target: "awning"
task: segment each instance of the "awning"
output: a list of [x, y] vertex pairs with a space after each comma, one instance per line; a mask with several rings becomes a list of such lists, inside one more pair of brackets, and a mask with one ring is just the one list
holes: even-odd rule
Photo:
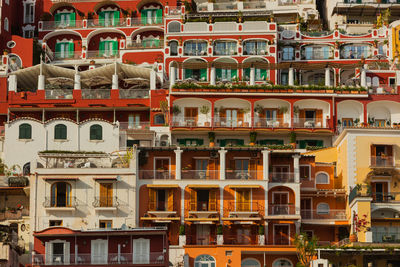
[[219, 185], [211, 184], [190, 184], [186, 187], [193, 188], [219, 188]]
[[177, 184], [147, 184], [147, 187], [150, 188], [179, 188], [179, 185]]
[[43, 177], [44, 180], [77, 180], [80, 178], [76, 177]]
[[120, 8], [119, 4], [117, 4], [117, 3], [113, 1], [106, 0], [104, 1], [99, 2], [101, 3], [96, 4], [94, 8], [92, 9], [97, 13], [99, 9], [103, 7], [103, 6], [114, 5], [119, 8]]
[[261, 188], [261, 185], [229, 185], [230, 188], [246, 188], [250, 189], [255, 188]]

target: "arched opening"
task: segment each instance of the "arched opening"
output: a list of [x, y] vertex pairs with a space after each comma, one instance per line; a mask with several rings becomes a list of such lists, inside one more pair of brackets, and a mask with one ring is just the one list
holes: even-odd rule
[[71, 186], [69, 183], [63, 182], [56, 182], [58, 183], [53, 184], [51, 188], [51, 206], [54, 207], [71, 207]]
[[207, 63], [204, 59], [192, 59], [186, 60], [183, 64], [184, 74], [184, 78], [185, 80], [194, 81], [207, 81]]
[[244, 60], [243, 65], [243, 80], [248, 81], [250, 81], [251, 72], [251, 68], [254, 68], [254, 80], [257, 81], [265, 81], [269, 80], [269, 71], [268, 62], [266, 59], [262, 58], [254, 57], [256, 58], [251, 58]]
[[255, 259], [251, 258], [246, 258], [248, 259], [244, 259], [241, 264], [241, 267], [261, 267], [261, 265], [259, 261]]
[[204, 254], [197, 257], [196, 258], [194, 262], [194, 266], [197, 267], [216, 267], [216, 262], [215, 260], [212, 256]]
[[329, 179], [329, 175], [327, 173], [323, 172], [320, 172], [316, 174], [316, 184], [328, 184], [330, 183]]
[[90, 126], [90, 140], [102, 140], [103, 135], [102, 134], [102, 126], [97, 124]]
[[24, 163], [23, 170], [23, 175], [30, 175], [30, 162], [29, 162], [25, 164]]
[[290, 260], [284, 259], [278, 259], [273, 262], [272, 267], [292, 267], [293, 265]]
[[230, 82], [238, 79], [239, 78], [238, 69], [238, 65], [236, 61], [234, 59], [230, 58], [219, 58], [213, 62], [214, 67], [215, 65], [216, 71], [216, 80], [219, 81], [226, 82]]
[[19, 139], [32, 139], [32, 127], [31, 125], [27, 123], [24, 123], [19, 126]]
[[181, 28], [181, 24], [180, 23], [176, 21], [173, 21], [168, 24], [168, 33], [175, 33], [180, 32]]
[[57, 124], [54, 128], [54, 139], [59, 140], [66, 140], [67, 138], [67, 129], [66, 125], [62, 124]]

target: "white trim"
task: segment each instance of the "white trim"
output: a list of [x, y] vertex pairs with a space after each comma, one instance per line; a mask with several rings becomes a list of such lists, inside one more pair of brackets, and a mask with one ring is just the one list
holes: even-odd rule
[[[328, 173], [324, 171], [320, 171], [316, 173], [315, 176], [315, 181], [316, 185], [323, 184], [328, 184], [329, 186], [330, 182], [330, 177]], [[328, 182], [326, 183], [318, 183], [317, 180], [317, 176], [320, 174], [325, 174], [328, 178]]]
[[105, 7], [100, 8], [100, 12], [113, 11], [119, 11], [119, 8], [117, 7], [112, 8], [110, 5], [108, 8], [103, 8]]
[[109, 35], [107, 38], [100, 37], [100, 41], [102, 42], [103, 41], [118, 41], [118, 38], [117, 37], [113, 38], [112, 39]]
[[[275, 194], [286, 194], [287, 196], [287, 203], [286, 205], [289, 205], [289, 191], [280, 191], [276, 192], [272, 192], [272, 204], [277, 204], [277, 203], [274, 202], [274, 198]], [[284, 205], [286, 204], [279, 204], [280, 205]]]
[[[35, 4], [36, 0], [24, 0], [23, 3], [24, 8], [23, 9], [23, 23], [25, 24], [30, 23], [34, 23], [35, 21]], [[32, 4], [33, 8], [32, 17], [26, 17], [26, 9], [28, 5], [31, 6]], [[28, 18], [32, 19], [29, 22]]]
[[73, 43], [73, 39], [67, 39], [65, 38], [61, 40], [57, 39], [56, 38], [56, 43]]
[[[321, 202], [317, 204], [316, 213], [319, 214], [329, 214], [330, 212], [330, 205], [327, 203], [325, 202]], [[320, 209], [318, 208], [322, 205], [327, 205], [328, 209], [329, 210]]]

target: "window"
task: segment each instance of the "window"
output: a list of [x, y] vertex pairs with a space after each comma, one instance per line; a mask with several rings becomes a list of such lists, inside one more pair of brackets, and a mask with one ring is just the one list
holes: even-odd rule
[[214, 55], [235, 55], [237, 50], [237, 43], [234, 41], [216, 41], [214, 44]]
[[369, 58], [371, 51], [370, 47], [369, 45], [361, 44], [355, 44], [351, 45], [347, 45], [342, 48], [341, 53], [341, 57], [345, 59], [354, 59]]
[[67, 127], [63, 124], [57, 124], [54, 129], [54, 139], [59, 140], [66, 140], [67, 138]]
[[170, 50], [170, 56], [177, 56], [178, 54], [178, 42], [176, 41], [171, 41], [169, 42]]
[[55, 22], [55, 26], [65, 28], [63, 27], [75, 26], [75, 24], [76, 14], [73, 12], [65, 12], [63, 13], [58, 13], [54, 15]]
[[279, 259], [275, 261], [274, 262], [272, 266], [273, 267], [291, 267], [293, 266], [291, 262], [289, 260], [285, 259]]
[[34, 21], [34, 3], [25, 3], [24, 6], [24, 23], [33, 23]]
[[[268, 70], [266, 69], [255, 68], [255, 80], [257, 81], [261, 81], [268, 80]], [[244, 80], [248, 81], [250, 80], [250, 76], [251, 70], [250, 68], [245, 68], [244, 71]]]
[[267, 45], [266, 41], [262, 41], [258, 40], [260, 41], [247, 41], [244, 45], [244, 55], [265, 55], [267, 50]]
[[305, 180], [309, 180], [310, 178], [310, 165], [301, 165], [300, 168], [300, 179]]
[[162, 22], [162, 9], [145, 9], [141, 10], [141, 21], [143, 25], [154, 24], [161, 24]]
[[100, 183], [100, 194], [99, 201], [100, 207], [113, 207], [113, 183]]
[[91, 240], [91, 263], [94, 264], [107, 264], [108, 260], [108, 240], [104, 239], [99, 239], [95, 240]]
[[316, 184], [329, 184], [329, 177], [327, 173], [326, 173], [321, 172], [316, 175]]
[[206, 55], [207, 53], [207, 42], [205, 41], [188, 41], [184, 43], [184, 55], [195, 56], [199, 56]]
[[328, 59], [333, 57], [333, 48], [330, 46], [306, 46], [302, 48], [302, 59], [309, 60], [315, 60]]
[[59, 59], [68, 58], [72, 58], [74, 55], [74, 43], [72, 42], [57, 42], [55, 46], [55, 57]]
[[24, 123], [19, 126], [19, 139], [31, 139], [32, 137], [32, 128], [30, 124]]
[[139, 239], [134, 239], [133, 242], [133, 262], [137, 264], [148, 264], [150, 260], [150, 240], [141, 238]]
[[34, 31], [32, 30], [24, 30], [23, 33], [23, 37], [26, 38], [33, 38], [34, 36]]
[[100, 220], [99, 223], [99, 228], [106, 229], [104, 228], [111, 229], [112, 227], [112, 220]]
[[172, 22], [168, 24], [168, 31], [169, 33], [176, 32], [180, 32], [181, 26], [182, 25], [178, 22]]
[[90, 126], [90, 140], [102, 140], [103, 136], [102, 138], [102, 126], [101, 126], [97, 124]]
[[9, 31], [9, 22], [7, 16], [4, 20], [4, 29], [5, 31]]
[[216, 262], [214, 258], [212, 256], [204, 254], [204, 255], [197, 256], [194, 262], [194, 267], [216, 267]]
[[116, 40], [108, 40], [106, 41], [100, 41], [99, 46], [99, 55], [101, 56], [108, 57], [112, 56], [117, 55], [118, 51], [118, 41]]
[[58, 182], [54, 184], [53, 184], [51, 188], [51, 207], [70, 207], [72, 206], [71, 199], [71, 185], [67, 183], [63, 182]]
[[163, 114], [156, 114], [154, 117], [154, 124], [157, 125], [164, 125], [165, 123], [165, 119]]
[[118, 11], [102, 11], [100, 12], [99, 13], [99, 24], [102, 26], [108, 27], [111, 26], [115, 26], [119, 25], [120, 16], [120, 12]]
[[49, 227], [63, 226], [61, 225], [63, 225], [63, 221], [61, 220], [49, 220]]
[[231, 81], [237, 78], [238, 77], [237, 73], [237, 69], [223, 69], [217, 68], [216, 71], [216, 77], [218, 81]]
[[258, 260], [250, 258], [246, 259], [244, 259], [241, 264], [241, 267], [259, 267], [261, 266]]
[[185, 79], [193, 79], [197, 81], [207, 81], [207, 69], [203, 68], [205, 69], [185, 69], [184, 75]]
[[285, 60], [293, 60], [294, 58], [294, 48], [290, 46], [285, 46], [287, 47], [283, 47], [282, 52], [282, 59]]
[[63, 240], [56, 240], [49, 242], [45, 242], [46, 261], [46, 265], [68, 265], [70, 262], [70, 243]]
[[141, 128], [140, 121], [140, 114], [129, 114], [128, 119], [128, 129], [139, 129]]
[[317, 206], [317, 214], [329, 214], [330, 209], [328, 204], [326, 203], [319, 203]]

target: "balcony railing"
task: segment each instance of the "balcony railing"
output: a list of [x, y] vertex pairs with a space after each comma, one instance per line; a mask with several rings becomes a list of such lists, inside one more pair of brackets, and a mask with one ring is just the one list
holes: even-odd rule
[[263, 118], [255, 117], [253, 120], [253, 126], [259, 128], [290, 128], [291, 124], [291, 123], [285, 120], [281, 119], [277, 119]]
[[311, 178], [313, 179], [304, 178], [300, 178], [301, 188], [315, 188], [315, 179]]
[[216, 236], [206, 235], [186, 235], [186, 241], [187, 245], [216, 245]]
[[301, 210], [301, 215], [302, 219], [315, 220], [345, 220], [347, 219], [346, 212], [344, 209], [342, 210], [331, 210], [327, 211], [309, 210]]
[[136, 40], [132, 40], [132, 43], [128, 45], [127, 44], [127, 49], [131, 49], [135, 50], [135, 49], [139, 50], [144, 49], [160, 49], [164, 48], [164, 40], [162, 39], [160, 39], [156, 41], [158, 42], [152, 41], [148, 41], [147, 43], [144, 39], [140, 42], [136, 42]]
[[213, 125], [215, 127], [219, 127], [238, 128], [249, 128], [251, 124], [251, 122], [249, 121], [237, 119], [221, 118], [214, 118]]
[[295, 182], [294, 173], [288, 172], [273, 172], [269, 173], [269, 181], [273, 183], [293, 183]]
[[263, 178], [263, 171], [245, 170], [226, 170], [226, 179], [248, 180], [262, 180]]
[[108, 99], [110, 98], [111, 90], [109, 89], [82, 89], [81, 91], [82, 95], [82, 99]]
[[273, 241], [273, 245], [290, 245], [290, 237], [287, 236], [275, 235]]
[[390, 156], [371, 156], [371, 167], [394, 167], [394, 157]]
[[247, 235], [245, 234], [238, 234], [234, 235], [224, 235], [224, 244], [231, 245], [256, 245], [258, 241], [258, 236], [254, 234]]
[[42, 31], [49, 31], [59, 29], [71, 29], [82, 28], [84, 27], [83, 20], [76, 20], [74, 21], [65, 22], [57, 21], [42, 21]]
[[294, 123], [294, 127], [301, 128], [327, 128], [327, 126], [324, 126], [323, 120], [322, 119], [310, 118], [298, 117], [300, 118], [295, 118], [293, 119]]
[[120, 51], [118, 50], [113, 50], [103, 51], [93, 50], [91, 51], [87, 51], [87, 58], [94, 59], [98, 58], [99, 59], [110, 59], [119, 58], [120, 54]]
[[0, 221], [7, 220], [14, 220], [21, 219], [23, 215], [24, 216], [29, 216], [29, 210], [25, 209], [21, 209], [23, 210], [8, 210], [1, 212], [0, 213]]
[[109, 20], [101, 19], [91, 19], [87, 20], [87, 27], [90, 28], [109, 27], [123, 27], [127, 25], [126, 20], [125, 18], [120, 18], [118, 19], [107, 19]]
[[119, 95], [120, 99], [144, 99], [149, 98], [149, 90], [135, 89], [120, 89], [119, 91]]
[[172, 117], [172, 121], [171, 123], [172, 127], [210, 127], [211, 125], [211, 119], [200, 119], [196, 117], [184, 117], [174, 116]]
[[296, 213], [296, 209], [295, 205], [285, 204], [271, 204], [273, 205], [269, 205], [268, 212], [269, 215], [293, 215]]
[[381, 228], [379, 227], [372, 227], [372, 238], [374, 243], [400, 243], [400, 234], [398, 231], [397, 227], [386, 227], [389, 229], [385, 231], [383, 230], [378, 230], [375, 228]]
[[234, 201], [230, 201], [228, 205], [228, 211], [231, 212], [262, 212], [264, 209], [264, 207], [260, 204], [258, 202], [252, 201], [244, 202]]
[[181, 170], [181, 178], [184, 179], [198, 179], [211, 180], [215, 180], [219, 179], [219, 170]]
[[139, 170], [139, 175], [140, 179], [161, 179], [161, 180], [175, 179], [175, 173], [174, 171], [166, 170], [141, 170], [140, 172]]
[[51, 90], [45, 90], [45, 99], [72, 99], [73, 97], [73, 90], [71, 89], [53, 89]]
[[[218, 208], [215, 202], [215, 205], [210, 205], [210, 201], [197, 201], [194, 203], [191, 202], [193, 201], [190, 201], [189, 206], [189, 211], [195, 212], [196, 211], [201, 211], [199, 212], [205, 211], [209, 211], [213, 212], [218, 211]], [[195, 209], [193, 208], [196, 207]]]
[[133, 264], [142, 266], [146, 264], [151, 265], [165, 265], [165, 252], [153, 252], [140, 254], [139, 252], [137, 253], [123, 253], [93, 254], [68, 254], [70, 255], [58, 254], [48, 255], [49, 258], [46, 258], [47, 255], [41, 254], [37, 254], [33, 255], [32, 260], [32, 265], [88, 265], [111, 264]]
[[375, 192], [377, 193], [372, 193], [371, 195], [373, 199], [373, 202], [378, 203], [395, 203], [393, 202], [399, 203], [400, 201], [400, 192], [391, 192], [390, 194], [388, 193], [383, 193]]
[[68, 52], [55, 52], [54, 55], [54, 60], [77, 60], [82, 58], [82, 52], [80, 51], [74, 51], [70, 52], [66, 51]]
[[113, 207], [117, 207], [119, 206], [119, 202], [117, 197], [110, 197], [98, 196], [100, 197], [95, 197], [95, 198], [92, 204], [94, 208], [103, 207], [101, 208], [105, 207], [109, 208]]
[[43, 207], [46, 208], [74, 208], [77, 206], [77, 202], [76, 197], [70, 197], [68, 200], [65, 195], [63, 196], [57, 196], [54, 198], [49, 197], [45, 197], [45, 201], [43, 203]]
[[130, 131], [134, 132], [140, 130], [149, 130], [150, 128], [150, 122], [145, 122], [139, 121], [141, 122], [120, 122], [119, 127], [120, 131], [125, 131], [129, 133]]

